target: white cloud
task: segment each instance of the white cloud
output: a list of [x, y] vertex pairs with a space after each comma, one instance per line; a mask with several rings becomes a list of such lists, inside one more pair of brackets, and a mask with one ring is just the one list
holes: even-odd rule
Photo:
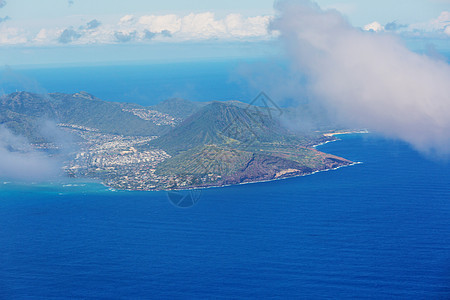
[[35, 40], [38, 41], [42, 41], [46, 40], [48, 36], [47, 34], [47, 30], [45, 29], [41, 29], [36, 36]]
[[447, 26], [444, 31], [444, 33], [448, 35], [449, 37], [450, 35], [450, 26]]
[[[201, 13], [193, 13], [182, 16], [173, 14], [161, 15], [125, 15], [115, 22], [95, 19], [97, 26], [86, 25], [85, 19], [80, 19], [80, 25], [72, 21], [64, 26], [19, 29], [11, 24], [0, 24], [0, 44], [23, 44], [32, 46], [55, 45], [62, 41], [71, 44], [79, 45], [84, 44], [108, 44], [124, 42], [142, 43], [160, 41], [169, 41], [174, 42], [194, 40], [216, 39], [231, 40], [246, 38], [259, 39], [269, 39], [274, 37], [274, 33], [268, 31], [268, 25], [273, 17], [269, 16], [244, 17], [239, 14], [230, 14], [222, 18], [217, 18], [213, 12], [205, 12]], [[125, 38], [131, 34], [133, 38]]]
[[39, 32], [32, 38], [32, 42], [37, 45], [45, 45], [49, 43], [49, 41], [56, 41], [61, 35], [63, 31], [62, 29], [47, 29], [43, 28], [39, 30]]
[[[72, 28], [74, 38], [67, 39], [67, 43], [78, 45], [87, 44], [111, 44], [123, 42], [142, 43], [151, 43], [165, 41], [178, 42], [182, 41], [214, 39], [229, 40], [256, 39], [265, 40], [274, 38], [278, 36], [277, 32], [269, 29], [269, 25], [274, 16], [267, 15], [263, 16], [244, 17], [240, 14], [234, 13], [219, 18], [212, 12], [203, 12], [184, 15], [169, 14], [163, 15], [135, 15], [127, 14], [117, 19], [105, 19], [88, 17], [72, 18], [63, 25], [53, 26], [49, 25], [24, 28], [19, 24], [12, 21], [0, 24], [0, 43], [9, 45], [20, 44], [32, 46], [56, 45], [65, 29]], [[408, 34], [418, 36], [440, 35], [445, 37], [449, 37], [450, 12], [444, 11], [437, 18], [424, 23], [407, 25], [390, 23], [385, 26], [376, 21], [366, 25], [363, 29], [378, 32], [388, 31], [394, 33]], [[133, 35], [131, 39], [123, 38], [124, 35]], [[86, 24], [86, 19], [94, 20]], [[95, 26], [91, 25], [95, 20]]]
[[450, 11], [445, 11], [441, 13], [439, 17], [430, 21], [429, 24], [430, 30], [442, 30], [449, 26], [450, 24]]
[[445, 33], [447, 29], [450, 24], [450, 12], [448, 11], [443, 11], [438, 17], [427, 22], [412, 24], [408, 26], [407, 31], [409, 31], [417, 33]]
[[363, 29], [367, 31], [381, 32], [386, 31], [396, 32], [408, 36], [412, 35], [418, 37], [440, 37], [450, 36], [450, 11], [443, 11], [437, 18], [430, 20], [426, 22], [417, 23], [408, 25], [398, 24], [394, 21], [389, 23], [384, 26], [376, 21], [369, 24], [365, 25]]
[[181, 27], [181, 31], [184, 35], [197, 37], [203, 37], [222, 36], [226, 35], [226, 28], [223, 20], [216, 20], [214, 13], [208, 12], [206, 13], [194, 14], [190, 14], [182, 18]]
[[165, 30], [167, 30], [172, 33], [177, 32], [181, 30], [181, 25], [182, 21], [181, 18], [173, 14], [168, 15], [164, 15], [156, 16], [158, 15], [143, 16], [139, 19], [139, 23], [145, 26], [145, 28], [153, 32], [157, 32], [159, 33]]
[[154, 16], [156, 15], [142, 16], [139, 20], [139, 24], [143, 25], [145, 29], [155, 33], [159, 33], [165, 30], [169, 31], [175, 38], [179, 38], [184, 40], [189, 39], [197, 39], [218, 38], [229, 39], [247, 37], [253, 37], [268, 38], [272, 35], [268, 31], [268, 25], [273, 17], [267, 16], [258, 16], [245, 18], [239, 14], [230, 14], [222, 19], [217, 19], [214, 13], [210, 12], [191, 14], [181, 17], [173, 15]]
[[[410, 35], [426, 37], [435, 37], [448, 35], [450, 24], [450, 11], [443, 11], [438, 17], [433, 19], [426, 22], [417, 23], [408, 25], [401, 25], [393, 30], [403, 34]], [[396, 22], [390, 23], [392, 24]]]
[[245, 37], [254, 36], [264, 36], [269, 35], [268, 26], [273, 17], [269, 16], [261, 16], [246, 18], [239, 14], [231, 14], [226, 17], [225, 22], [228, 31], [230, 35], [237, 36]]
[[4, 25], [0, 27], [0, 45], [9, 45], [24, 44], [28, 42], [27, 33], [25, 30], [16, 27], [12, 27], [5, 25]]
[[46, 155], [33, 149], [24, 137], [15, 135], [1, 124], [0, 129], [0, 178], [27, 180], [43, 180], [53, 178], [59, 175], [61, 171], [59, 163], [55, 160], [50, 158]]
[[124, 24], [129, 23], [133, 21], [134, 21], [134, 15], [127, 15], [123, 16], [119, 21], [119, 24]]
[[378, 22], [374, 21], [376, 22], [373, 22], [364, 26], [364, 30], [369, 31], [379, 32], [384, 31], [384, 26], [383, 26]]
[[449, 155], [450, 151], [450, 66], [445, 62], [414, 53], [407, 49], [398, 37], [390, 35], [378, 35], [365, 32], [351, 26], [342, 15], [335, 11], [323, 11], [316, 5], [308, 1], [283, 1], [277, 7], [280, 15], [273, 23], [273, 27], [281, 32], [281, 38], [288, 51], [292, 70], [300, 79], [306, 76], [308, 84], [304, 85], [305, 80], [290, 84], [286, 82], [284, 86], [297, 86], [300, 95], [310, 95], [313, 100], [327, 108], [349, 126], [368, 128], [389, 137], [401, 139], [408, 142], [421, 151]]

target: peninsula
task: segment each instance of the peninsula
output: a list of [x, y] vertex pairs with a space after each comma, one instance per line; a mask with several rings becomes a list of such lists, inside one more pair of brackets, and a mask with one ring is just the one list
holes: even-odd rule
[[[25, 136], [35, 148], [62, 157], [64, 161], [63, 171], [69, 176], [80, 178], [94, 178], [115, 189], [130, 190], [171, 190], [219, 186], [271, 180], [303, 175], [353, 164], [349, 160], [316, 150], [313, 146], [335, 139], [330, 132], [336, 132], [332, 127], [301, 134], [288, 130], [283, 124], [283, 109], [255, 103], [247, 104], [237, 101], [217, 102], [194, 102], [181, 99], [170, 99], [153, 106], [146, 107], [135, 104], [103, 101], [85, 92], [70, 94], [53, 93], [43, 95], [24, 92], [17, 92], [0, 97], [0, 123], [16, 134]], [[68, 136], [71, 143], [70, 147], [42, 133], [42, 120], [53, 122], [57, 130]]]

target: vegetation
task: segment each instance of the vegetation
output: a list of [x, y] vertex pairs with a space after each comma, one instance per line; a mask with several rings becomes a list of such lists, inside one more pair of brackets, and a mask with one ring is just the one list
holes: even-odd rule
[[[334, 138], [324, 135], [318, 130], [300, 134], [288, 130], [272, 108], [248, 105], [238, 101], [198, 103], [180, 99], [170, 99], [154, 106], [146, 107], [134, 104], [103, 101], [87, 93], [66, 94], [56, 93], [41, 95], [24, 92], [18, 92], [0, 97], [0, 123], [11, 129], [14, 133], [23, 135], [35, 143], [45, 143], [49, 137], [42, 129], [42, 124], [49, 120], [75, 133], [87, 143], [83, 154], [77, 155], [86, 165], [82, 168], [73, 164], [73, 170], [82, 170], [82, 174], [105, 180], [110, 186], [140, 189], [175, 189], [223, 185], [274, 179], [307, 174], [318, 171], [350, 164], [348, 160], [317, 151], [311, 146]], [[108, 162], [115, 162], [118, 167], [107, 167]], [[106, 152], [99, 145], [103, 145], [112, 151]], [[285, 114], [290, 115], [290, 110], [284, 110]], [[156, 153], [154, 157], [148, 153]]]

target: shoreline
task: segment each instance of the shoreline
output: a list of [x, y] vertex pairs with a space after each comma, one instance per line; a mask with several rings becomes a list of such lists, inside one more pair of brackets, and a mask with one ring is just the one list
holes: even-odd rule
[[354, 134], [366, 134], [371, 133], [366, 129], [360, 129], [362, 130], [348, 131], [341, 131], [326, 133], [322, 134], [327, 137], [333, 137], [337, 135]]
[[363, 162], [353, 162], [346, 165], [339, 166], [334, 168], [330, 168], [321, 170], [317, 170], [310, 173], [303, 174], [271, 179], [254, 181], [237, 183], [233, 184], [218, 185], [214, 185], [201, 187], [197, 187], [174, 189], [165, 189], [143, 190], [139, 190], [117, 189], [113, 188], [106, 185], [102, 182], [100, 183], [113, 192], [123, 192], [121, 191], [128, 192], [169, 192], [178, 191], [180, 192], [185, 191], [202, 190], [216, 188], [221, 188], [235, 186], [251, 184], [272, 182], [280, 180], [284, 180], [294, 178], [309, 176], [319, 173], [337, 170], [342, 168], [349, 167], [356, 165], [363, 164]]
[[366, 129], [362, 129], [364, 130], [354, 131], [343, 131], [339, 132], [327, 133], [323, 134], [323, 136], [328, 137], [332, 137], [335, 139], [327, 141], [311, 146], [313, 147], [311, 148], [316, 148], [316, 147], [324, 145], [328, 143], [335, 142], [339, 140], [339, 139], [335, 137], [339, 135], [359, 134], [367, 134], [371, 133]]
[[[182, 189], [160, 190], [150, 190], [147, 192], [156, 191], [167, 191], [165, 192], [174, 191], [183, 191], [202, 190], [206, 189], [219, 188], [249, 184], [263, 183], [300, 177], [313, 175], [318, 173], [323, 172], [331, 171], [346, 167], [350, 167], [356, 165], [363, 164], [363, 162], [354, 162], [347, 165], [343, 165], [338, 167], [321, 170], [314, 171], [310, 173], [305, 174], [273, 179], [256, 181], [248, 182], [244, 182], [235, 184], [231, 184], [215, 186], [197, 187]], [[364, 129], [363, 130], [328, 133], [328, 135], [333, 137], [337, 135], [354, 134], [366, 134], [370, 133], [368, 130]], [[311, 147], [314, 148], [329, 143], [339, 141], [336, 137], [335, 139], [314, 145]]]
[[[250, 184], [262, 183], [275, 181], [307, 176], [313, 175], [318, 173], [323, 172], [331, 171], [346, 167], [350, 167], [356, 165], [363, 164], [363, 162], [353, 162], [349, 164], [327, 169], [314, 171], [310, 173], [298, 175], [289, 176], [281, 178], [276, 178], [272, 179], [255, 181], [232, 184], [220, 185], [214, 186], [196, 187], [180, 189], [167, 189], [153, 190], [143, 191], [141, 192], [163, 191], [167, 192], [176, 191], [181, 191], [179, 192], [185, 191], [202, 190], [207, 189], [228, 187], [235, 186]], [[348, 134], [366, 134], [370, 133], [368, 130], [364, 129], [365, 130], [330, 133], [329, 132], [329, 136], [341, 135]], [[314, 145], [311, 147], [314, 148], [329, 143], [339, 141], [336, 137], [335, 139]], [[118, 191], [136, 191], [134, 190], [115, 190]]]
[[[185, 191], [200, 190], [216, 188], [220, 188], [236, 186], [242, 185], [253, 184], [272, 182], [276, 181], [289, 179], [301, 177], [310, 176], [318, 173], [331, 171], [336, 170], [347, 167], [350, 167], [356, 165], [363, 164], [363, 162], [354, 162], [352, 163], [347, 165], [343, 165], [338, 167], [321, 170], [314, 171], [310, 173], [280, 178], [256, 181], [238, 183], [234, 184], [221, 185], [217, 186], [197, 187], [185, 189], [160, 190], [154, 190], [152, 191], [164, 191], [168, 192], [173, 191]], [[151, 192], [152, 190], [150, 190], [147, 192]]]
[[[65, 183], [61, 186], [62, 188], [71, 187], [81, 187], [88, 183], [92, 183], [99, 184], [104, 187], [111, 192], [152, 192], [191, 191], [195, 190], [196, 191], [200, 190], [216, 188], [220, 188], [243, 185], [250, 184], [265, 183], [275, 181], [307, 176], [313, 175], [318, 173], [336, 170], [341, 168], [355, 166], [353, 165], [363, 164], [363, 162], [352, 162], [352, 163], [332, 168], [314, 171], [310, 173], [303, 174], [271, 179], [254, 181], [237, 183], [234, 184], [216, 185], [197, 187], [174, 189], [160, 189], [144, 190], [122, 189], [117, 189], [108, 185], [101, 181], [94, 180], [88, 181], [87, 182], [83, 180], [77, 183]], [[370, 133], [366, 130], [359, 131], [351, 131], [343, 132], [329, 133], [328, 136], [332, 136], [348, 134], [363, 134]], [[340, 141], [336, 138], [333, 140], [328, 141], [314, 145], [310, 147], [315, 148], [332, 142]], [[2, 185], [13, 184], [9, 181], [5, 181]]]

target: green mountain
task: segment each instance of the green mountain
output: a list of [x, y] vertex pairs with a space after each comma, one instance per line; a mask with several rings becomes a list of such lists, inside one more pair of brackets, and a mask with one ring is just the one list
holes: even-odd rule
[[63, 124], [81, 126], [109, 134], [147, 136], [161, 135], [172, 127], [171, 125], [157, 125], [154, 120], [149, 120], [138, 115], [139, 110], [146, 112], [151, 110], [141, 106], [135, 105], [103, 101], [87, 93], [83, 92], [72, 94], [66, 94], [56, 93], [41, 95], [24, 92], [19, 92], [0, 97], [0, 107], [2, 111], [0, 115], [0, 123], [5, 125], [10, 128], [17, 134], [21, 134], [28, 137], [33, 141], [42, 140], [38, 130], [39, 124], [43, 120], [50, 120]]
[[164, 135], [157, 139], [150, 142], [149, 146], [162, 149], [173, 156], [157, 166], [156, 174], [163, 177], [173, 178], [168, 185], [172, 189], [218, 185], [233, 184], [266, 180], [270, 180], [299, 175], [303, 175], [318, 171], [350, 164], [350, 161], [320, 152], [307, 146], [322, 142], [327, 139], [319, 134], [304, 136], [296, 135], [285, 128], [279, 119], [275, 118], [269, 110], [254, 106], [241, 107], [219, 102], [212, 102], [201, 109]]
[[236, 148], [259, 147], [270, 144], [295, 143], [294, 142], [307, 144], [311, 139], [306, 140], [304, 136], [296, 136], [281, 125], [280, 120], [273, 118], [266, 112], [260, 108], [249, 106], [243, 108], [230, 104], [219, 102], [213, 102], [205, 106], [167, 133], [151, 143], [153, 145], [161, 148], [173, 155], [199, 146], [211, 144], [221, 144]]
[[41, 126], [49, 120], [76, 137], [79, 149], [64, 167], [70, 176], [98, 178], [107, 185], [120, 189], [142, 190], [179, 189], [224, 185], [277, 179], [308, 174], [319, 171], [351, 164], [348, 160], [315, 150], [312, 145], [333, 139], [318, 132], [300, 134], [288, 130], [279, 116], [283, 111], [278, 108], [260, 107], [236, 101], [198, 103], [180, 99], [170, 99], [153, 106], [146, 107], [130, 103], [106, 102], [85, 92], [71, 94], [53, 93], [42, 95], [24, 92], [0, 96], [0, 123], [15, 133], [25, 136], [40, 149], [55, 149], [48, 132], [44, 134]]

